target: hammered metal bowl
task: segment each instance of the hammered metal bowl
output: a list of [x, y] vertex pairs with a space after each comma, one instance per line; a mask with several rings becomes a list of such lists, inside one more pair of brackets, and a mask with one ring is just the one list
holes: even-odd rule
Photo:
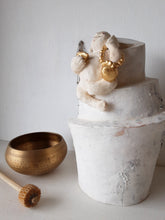
[[58, 134], [54, 133], [44, 132], [39, 132], [35, 133], [31, 133], [20, 136], [15, 138], [9, 142], [6, 152], [6, 160], [8, 164], [11, 168], [17, 172], [28, 175], [40, 175], [45, 174], [51, 171], [57, 167], [64, 159], [66, 155], [67, 151], [67, 147], [65, 142], [62, 136]]

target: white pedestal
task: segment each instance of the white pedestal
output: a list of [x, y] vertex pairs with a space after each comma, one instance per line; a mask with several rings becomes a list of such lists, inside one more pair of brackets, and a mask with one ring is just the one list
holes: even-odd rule
[[130, 125], [116, 125], [109, 122], [93, 122], [77, 119], [70, 121], [70, 126], [76, 153], [79, 182], [80, 186], [84, 192], [94, 199], [101, 202], [115, 205], [126, 206], [136, 204], [140, 202], [146, 198], [149, 192], [154, 170], [159, 153], [161, 144], [162, 132], [165, 128], [164, 115], [162, 112], [162, 118], [161, 115], [145, 119], [138, 125], [136, 121]]

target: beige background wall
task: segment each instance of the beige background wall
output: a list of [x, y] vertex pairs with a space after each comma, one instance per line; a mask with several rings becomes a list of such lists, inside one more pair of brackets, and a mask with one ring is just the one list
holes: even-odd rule
[[9, 140], [16, 136], [27, 132], [38, 131], [49, 131], [61, 133], [67, 141], [69, 148], [72, 149], [72, 143], [69, 130], [67, 124], [67, 120], [71, 117], [76, 116], [77, 106], [77, 101], [75, 93], [76, 85], [76, 76], [71, 72], [70, 65], [70, 61], [76, 50], [79, 39], [83, 39], [88, 47], [92, 36], [98, 31], [104, 30], [116, 35], [116, 36], [130, 38], [146, 42], [146, 75], [159, 78], [162, 92], [165, 97], [165, 45], [164, 41], [165, 33], [164, 22], [165, 0], [105, 0], [99, 1], [95, 0], [87, 1], [72, 0], [68, 1], [60, 0], [0, 0], [0, 139], [4, 139]]

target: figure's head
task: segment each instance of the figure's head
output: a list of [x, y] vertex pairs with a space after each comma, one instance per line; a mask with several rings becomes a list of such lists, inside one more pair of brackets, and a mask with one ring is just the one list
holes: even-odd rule
[[96, 33], [96, 34], [93, 38], [91, 44], [91, 52], [95, 52], [101, 50], [105, 44], [107, 40], [110, 36], [111, 35], [107, 32], [101, 31], [103, 32], [100, 32]]

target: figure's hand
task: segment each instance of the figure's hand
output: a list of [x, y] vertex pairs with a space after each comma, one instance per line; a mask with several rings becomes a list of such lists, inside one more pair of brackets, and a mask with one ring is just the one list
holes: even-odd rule
[[78, 74], [83, 70], [86, 65], [86, 63], [85, 59], [80, 56], [77, 56], [73, 57], [73, 58], [71, 62], [71, 67], [72, 71], [76, 73], [77, 74]]
[[108, 39], [106, 43], [106, 46], [109, 48], [113, 47], [114, 48], [118, 48], [119, 47], [119, 43], [116, 37], [114, 35], [109, 38]]
[[117, 62], [121, 57], [121, 53], [119, 48], [119, 44], [117, 39], [114, 35], [108, 39], [106, 43], [106, 47], [109, 49], [110, 53], [110, 60], [113, 62]]

